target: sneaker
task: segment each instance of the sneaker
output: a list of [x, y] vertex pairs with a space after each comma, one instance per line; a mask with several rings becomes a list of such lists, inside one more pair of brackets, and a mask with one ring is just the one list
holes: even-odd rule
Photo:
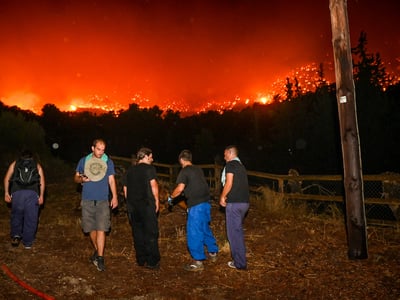
[[95, 260], [94, 259], [93, 263], [97, 268], [98, 271], [105, 271], [105, 265], [104, 258], [101, 256], [97, 256]]
[[234, 263], [234, 261], [229, 261], [228, 263], [228, 267], [232, 268], [233, 269], [237, 269], [237, 268]]
[[97, 251], [98, 250], [95, 250], [92, 256], [89, 257], [89, 262], [93, 263], [93, 265], [96, 260], [98, 256]]
[[22, 238], [18, 236], [14, 236], [11, 241], [11, 245], [14, 247], [18, 247], [20, 243], [21, 239]]
[[204, 267], [202, 262], [200, 261], [194, 261], [193, 263], [185, 265], [184, 268], [184, 270], [189, 271], [195, 272], [204, 270]]
[[218, 257], [217, 258], [217, 253], [215, 252], [213, 253], [209, 253], [209, 257], [211, 262], [213, 262], [213, 263], [217, 261]]
[[247, 269], [246, 265], [245, 267], [237, 267], [234, 262], [235, 261], [229, 261], [228, 264], [229, 267], [233, 269], [242, 270], [247, 270]]
[[146, 263], [145, 268], [153, 270], [159, 270], [160, 266], [160, 264], [158, 263], [154, 265], [151, 265], [147, 264]]
[[29, 250], [33, 247], [29, 245], [25, 245], [24, 248], [27, 250]]

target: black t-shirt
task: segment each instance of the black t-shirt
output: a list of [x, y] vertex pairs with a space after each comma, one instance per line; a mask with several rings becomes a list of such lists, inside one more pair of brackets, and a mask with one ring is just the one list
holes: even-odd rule
[[209, 187], [204, 176], [203, 170], [199, 166], [190, 165], [183, 168], [178, 175], [176, 183], [178, 184], [182, 183], [185, 184], [184, 193], [187, 199], [187, 203], [188, 207], [191, 207], [201, 203], [210, 201], [210, 194]]
[[154, 196], [151, 189], [150, 180], [157, 179], [156, 170], [154, 166], [143, 163], [137, 164], [139, 165], [130, 166], [126, 174], [124, 184], [127, 188], [127, 201], [128, 211], [132, 212], [134, 208], [138, 208], [148, 206], [155, 206], [155, 201]]
[[249, 202], [249, 188], [248, 181], [247, 172], [245, 168], [242, 163], [236, 160], [232, 160], [227, 163], [225, 167], [225, 173], [233, 173], [233, 184], [231, 189], [227, 196], [227, 203], [245, 203]]

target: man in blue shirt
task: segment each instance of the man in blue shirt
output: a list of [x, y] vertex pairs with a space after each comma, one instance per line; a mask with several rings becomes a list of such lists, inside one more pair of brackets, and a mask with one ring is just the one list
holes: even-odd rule
[[[114, 163], [105, 153], [106, 142], [100, 138], [93, 141], [92, 149], [92, 153], [80, 159], [77, 166], [74, 178], [75, 182], [82, 184], [82, 226], [84, 233], [88, 233], [92, 244], [94, 248], [94, 254], [90, 257], [90, 261], [96, 266], [99, 271], [105, 271], [104, 253], [106, 234], [110, 229], [111, 225], [110, 212], [110, 208], [113, 209], [118, 206], [118, 202], [116, 189]], [[111, 190], [111, 201], [109, 201], [109, 194]]]

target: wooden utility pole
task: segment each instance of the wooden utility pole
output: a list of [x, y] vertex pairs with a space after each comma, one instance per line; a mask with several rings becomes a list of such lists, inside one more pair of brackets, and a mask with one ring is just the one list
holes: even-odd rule
[[346, 222], [348, 249], [348, 257], [351, 259], [366, 259], [368, 255], [366, 223], [364, 200], [362, 170], [359, 137], [357, 121], [354, 80], [348, 19], [347, 10], [347, 0], [330, 0], [330, 6], [332, 33], [332, 39], [334, 54], [336, 81], [336, 91], [339, 117], [342, 151], [344, 174], [344, 181], [346, 212]]

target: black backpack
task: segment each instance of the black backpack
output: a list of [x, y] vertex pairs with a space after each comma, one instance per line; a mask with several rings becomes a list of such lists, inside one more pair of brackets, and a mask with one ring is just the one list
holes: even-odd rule
[[18, 159], [14, 167], [14, 172], [11, 181], [16, 183], [20, 186], [30, 186], [34, 184], [38, 184], [40, 181], [40, 177], [39, 172], [37, 168], [37, 164], [35, 160], [31, 159]]

